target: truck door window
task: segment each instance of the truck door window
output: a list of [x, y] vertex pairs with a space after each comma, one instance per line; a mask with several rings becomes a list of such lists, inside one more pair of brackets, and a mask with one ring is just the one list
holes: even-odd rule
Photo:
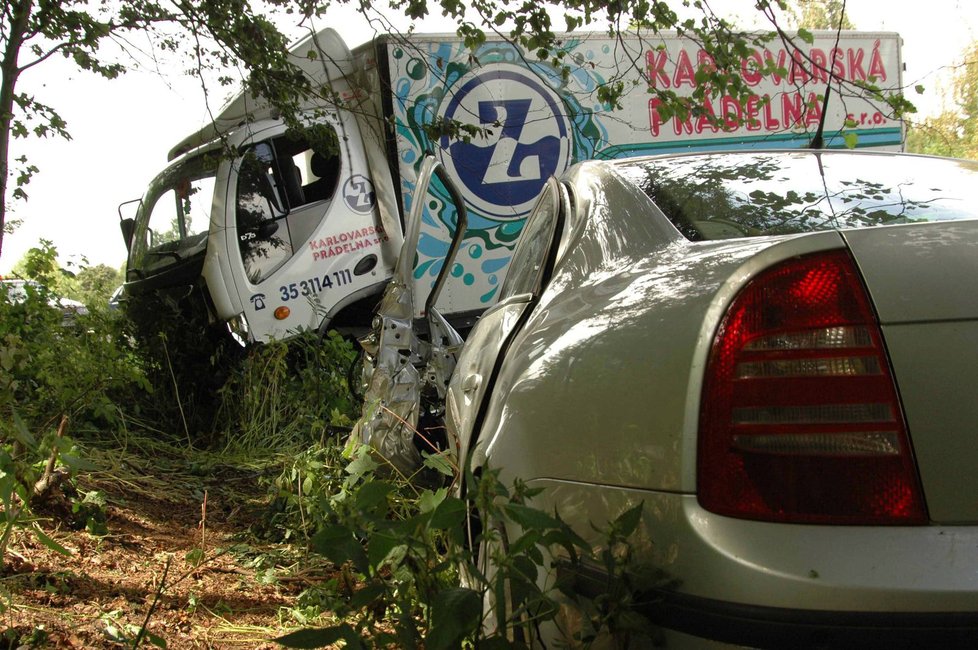
[[153, 181], [144, 199], [133, 247], [131, 268], [143, 277], [154, 274], [205, 251], [210, 220], [211, 205], [213, 198], [218, 157], [205, 154], [186, 161], [165, 171]]
[[239, 248], [247, 276], [252, 284], [256, 284], [269, 275], [291, 257], [293, 248], [287, 222], [284, 218], [287, 213], [284, 207], [286, 198], [276, 188], [275, 160], [271, 144], [259, 143], [245, 152], [239, 162], [236, 202], [236, 222]]
[[318, 152], [303, 138], [279, 137], [250, 146], [238, 162], [238, 177], [236, 193], [236, 219], [239, 248], [249, 281], [254, 285], [267, 278], [292, 257], [296, 248], [307, 240], [328, 211], [329, 203], [324, 202], [332, 197], [339, 180], [339, 153]]

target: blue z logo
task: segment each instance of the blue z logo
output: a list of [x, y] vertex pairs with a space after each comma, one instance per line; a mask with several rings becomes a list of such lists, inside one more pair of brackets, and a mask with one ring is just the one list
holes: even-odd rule
[[466, 200], [486, 216], [498, 218], [519, 218], [527, 213], [549, 177], [562, 171], [570, 164], [570, 141], [563, 103], [557, 94], [529, 71], [514, 65], [501, 65], [470, 78], [455, 93], [444, 112], [445, 119], [471, 122], [471, 116], [478, 116], [479, 126], [487, 130], [486, 136], [466, 142], [443, 136], [440, 142], [442, 158], [447, 167], [461, 182]]

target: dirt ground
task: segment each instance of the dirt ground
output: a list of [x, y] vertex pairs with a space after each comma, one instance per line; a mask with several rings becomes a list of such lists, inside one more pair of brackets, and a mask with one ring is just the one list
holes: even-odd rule
[[30, 532], [18, 531], [7, 551], [0, 583], [4, 637], [0, 639], [0, 648], [132, 648], [145, 620], [147, 632], [138, 647], [197, 648], [279, 648], [269, 640], [300, 626], [288, 612], [305, 586], [328, 577], [329, 567], [298, 555], [295, 547], [258, 542], [250, 530], [267, 512], [255, 474], [228, 470], [193, 473], [169, 472], [153, 473], [152, 462], [135, 463], [123, 453], [105, 464], [114, 467], [79, 479], [80, 489], [99, 489], [106, 497], [104, 536], [70, 528], [64, 499], [57, 499], [39, 512], [41, 529], [71, 553], [68, 558], [46, 547]]

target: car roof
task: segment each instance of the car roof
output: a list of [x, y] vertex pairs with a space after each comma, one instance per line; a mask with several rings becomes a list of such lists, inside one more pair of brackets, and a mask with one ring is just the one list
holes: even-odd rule
[[609, 162], [613, 165], [625, 165], [646, 164], [672, 159], [705, 158], [719, 159], [728, 158], [732, 160], [755, 156], [787, 157], [808, 156], [825, 156], [870, 157], [912, 159], [919, 160], [923, 164], [927, 161], [935, 161], [952, 162], [973, 168], [978, 172], [978, 161], [905, 152], [865, 149], [795, 149], [771, 148], [769, 149], [735, 149], [711, 151], [695, 151], [675, 152], [617, 159]]

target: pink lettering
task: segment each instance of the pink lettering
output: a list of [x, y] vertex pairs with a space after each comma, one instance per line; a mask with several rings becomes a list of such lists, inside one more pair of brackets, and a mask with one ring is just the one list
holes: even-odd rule
[[816, 48], [811, 50], [810, 56], [812, 61], [813, 77], [817, 82], [825, 84], [829, 82], [828, 65], [828, 58], [824, 50]]
[[667, 62], [667, 54], [664, 50], [652, 51], [651, 50], [646, 53], [646, 60], [649, 80], [652, 87], [670, 88], [670, 80], [664, 69]]
[[840, 79], [846, 79], [845, 60], [845, 53], [843, 50], [836, 48], [831, 49], [832, 67], [832, 72], [833, 76]]
[[819, 96], [814, 92], [809, 93], [807, 102], [808, 108], [806, 112], [805, 123], [808, 127], [816, 126], [821, 122], [822, 106]]
[[[785, 68], [787, 56], [786, 52], [783, 49], [778, 51], [777, 58], [769, 51], [765, 49], [764, 56], [766, 63], [774, 63], [775, 66], [775, 70], [781, 70]], [[772, 73], [770, 77], [776, 85], [782, 84], [783, 78], [776, 73]]]
[[743, 108], [740, 103], [736, 98], [724, 95], [721, 99], [720, 107], [725, 131], [735, 131], [743, 118]]
[[746, 109], [745, 121], [749, 131], [755, 131], [760, 130], [762, 125], [758, 117], [760, 113], [761, 106], [761, 98], [756, 95], [751, 95], [748, 99]]
[[811, 75], [807, 69], [803, 54], [798, 50], [792, 51], [792, 60], [789, 75], [789, 83], [794, 84], [805, 84], [810, 80]]
[[702, 133], [703, 131], [708, 129], [715, 133], [717, 132], [718, 128], [716, 124], [716, 117], [713, 105], [708, 98], [704, 98], [703, 110], [697, 119], [695, 129], [697, 133]]
[[658, 98], [651, 98], [648, 103], [650, 134], [655, 137], [659, 135], [662, 123], [662, 119], [658, 109], [662, 101]]
[[878, 39], [874, 45], [870, 61], [869, 74], [876, 82], [885, 82], [887, 78], [887, 74], [880, 50], [880, 42]]
[[748, 87], [753, 87], [760, 83], [762, 79], [760, 71], [763, 66], [763, 61], [760, 53], [755, 50], [741, 62], [741, 76]]
[[802, 98], [800, 94], [795, 93], [793, 94], [786, 94], [782, 96], [782, 102], [783, 123], [787, 126], [796, 126], [801, 124], [804, 110], [802, 102]]
[[867, 76], [865, 71], [863, 68], [863, 60], [865, 52], [861, 49], [849, 49], [848, 52], [849, 80], [854, 80], [867, 81]]
[[691, 88], [695, 88], [695, 72], [692, 63], [688, 54], [685, 50], [680, 50], [677, 61], [673, 82], [674, 86], [678, 88], [687, 83]]
[[773, 113], [773, 107], [769, 96], [765, 95], [765, 97], [768, 101], [763, 107], [763, 121], [764, 129], [768, 131], [778, 131], [781, 127], [781, 122]]

